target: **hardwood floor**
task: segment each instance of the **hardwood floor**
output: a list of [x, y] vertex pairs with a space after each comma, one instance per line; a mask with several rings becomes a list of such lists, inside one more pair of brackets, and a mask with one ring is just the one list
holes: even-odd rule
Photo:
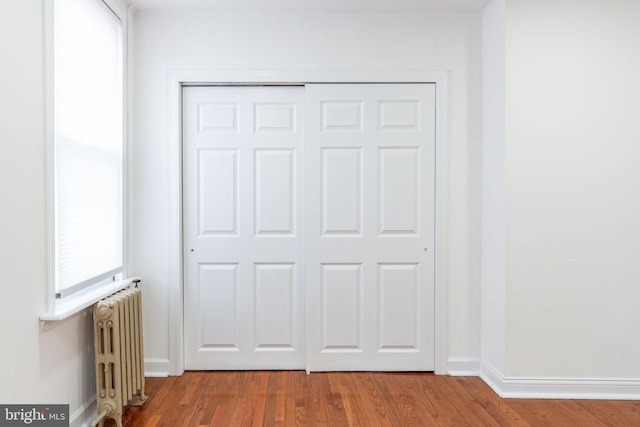
[[124, 415], [124, 427], [276, 426], [546, 426], [640, 426], [640, 401], [554, 400], [500, 399], [481, 379], [474, 377], [452, 377], [421, 373], [354, 372], [350, 373], [313, 373], [309, 376], [301, 371], [244, 371], [240, 372], [187, 372], [182, 377], [147, 378], [146, 387], [149, 398], [142, 407], [129, 408]]

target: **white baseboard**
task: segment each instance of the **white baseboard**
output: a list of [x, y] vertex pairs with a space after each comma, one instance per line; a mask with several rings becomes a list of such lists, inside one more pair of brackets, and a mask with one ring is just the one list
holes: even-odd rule
[[460, 357], [449, 357], [447, 360], [447, 374], [453, 376], [478, 376], [480, 372], [480, 358]]
[[170, 363], [169, 359], [155, 358], [145, 358], [144, 364], [145, 374], [146, 377], [165, 377], [169, 376], [170, 368]]
[[480, 378], [494, 390], [499, 396], [504, 397], [503, 383], [504, 379], [503, 375], [496, 369], [491, 365], [485, 362], [486, 361], [481, 361], [479, 374]]
[[588, 378], [547, 378], [505, 377], [489, 364], [482, 362], [480, 369], [480, 377], [499, 395], [504, 398], [531, 398], [554, 399], [591, 399], [640, 400], [640, 379]]
[[69, 427], [89, 427], [90, 425], [97, 416], [96, 400], [96, 396], [94, 395], [86, 402], [72, 414], [70, 414], [69, 421]]

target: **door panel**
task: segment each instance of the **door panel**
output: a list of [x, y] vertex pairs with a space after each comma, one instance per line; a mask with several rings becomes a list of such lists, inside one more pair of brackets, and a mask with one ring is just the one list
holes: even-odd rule
[[353, 84], [306, 85], [305, 92], [305, 252], [307, 302], [307, 370], [434, 370], [434, 220], [435, 98], [433, 85]]
[[[238, 333], [239, 323], [238, 315], [239, 311], [238, 302], [238, 264], [206, 264], [199, 264], [197, 288], [199, 294], [197, 312], [200, 313], [200, 318], [195, 320], [199, 322], [201, 334], [199, 341], [203, 348], [232, 350], [237, 351], [239, 347]], [[206, 325], [225, 325], [225, 328], [213, 328]]]
[[420, 320], [418, 316], [419, 311], [417, 306], [419, 291], [419, 284], [418, 264], [378, 264], [378, 271], [378, 350], [382, 351], [386, 350], [391, 351], [395, 350], [418, 351], [418, 332]]
[[294, 236], [294, 223], [296, 202], [295, 191], [295, 149], [256, 149], [255, 154], [255, 220], [255, 236], [276, 235], [282, 235]]
[[198, 222], [200, 235], [237, 235], [238, 215], [238, 150], [201, 149], [197, 151], [198, 161], [198, 181], [197, 186], [198, 190], [199, 210]]
[[362, 266], [358, 264], [328, 264], [321, 265], [321, 279], [320, 283], [321, 289], [320, 309], [322, 318], [321, 333], [323, 350], [328, 351], [336, 350], [341, 351], [354, 351], [358, 352], [362, 350], [362, 323], [363, 319], [362, 300]]
[[384, 235], [419, 235], [418, 225], [420, 217], [419, 206], [421, 190], [421, 182], [419, 174], [421, 161], [419, 148], [378, 148], [379, 160], [378, 168], [379, 178], [378, 190], [379, 198], [379, 234]]
[[295, 287], [295, 273], [294, 264], [272, 264], [263, 263], [255, 265], [255, 312], [256, 350], [280, 349], [287, 351], [294, 351], [295, 333], [297, 329], [294, 307]]
[[302, 87], [186, 87], [183, 92], [183, 148], [185, 283], [185, 356], [187, 369], [304, 369], [303, 326], [302, 236], [299, 231], [302, 209], [301, 160], [303, 91]]
[[321, 175], [322, 179], [321, 186], [321, 195], [322, 235], [360, 235], [362, 231], [362, 157], [361, 148], [339, 148], [327, 148], [321, 149]]

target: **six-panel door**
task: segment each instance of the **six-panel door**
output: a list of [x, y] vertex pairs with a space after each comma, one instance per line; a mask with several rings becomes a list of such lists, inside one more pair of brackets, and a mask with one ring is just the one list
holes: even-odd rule
[[421, 371], [434, 369], [434, 219], [435, 99], [434, 84], [323, 84], [305, 86], [305, 249], [305, 283], [307, 295], [307, 370], [386, 370]]
[[304, 369], [304, 352], [302, 336], [304, 331], [303, 301], [302, 190], [302, 153], [303, 87], [262, 88], [258, 87], [186, 87], [183, 93], [183, 165], [185, 300], [185, 365], [187, 369]]

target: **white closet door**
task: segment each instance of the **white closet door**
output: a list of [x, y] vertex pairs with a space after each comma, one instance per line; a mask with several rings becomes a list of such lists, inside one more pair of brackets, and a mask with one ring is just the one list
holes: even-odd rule
[[186, 87], [183, 92], [183, 174], [185, 301], [185, 367], [192, 370], [257, 369], [304, 369], [303, 343], [304, 320], [302, 221], [302, 134], [304, 89], [300, 87]]
[[432, 84], [318, 84], [305, 87], [305, 252], [307, 305], [307, 371], [342, 370], [389, 370], [418, 371], [434, 369], [434, 222], [435, 92]]

